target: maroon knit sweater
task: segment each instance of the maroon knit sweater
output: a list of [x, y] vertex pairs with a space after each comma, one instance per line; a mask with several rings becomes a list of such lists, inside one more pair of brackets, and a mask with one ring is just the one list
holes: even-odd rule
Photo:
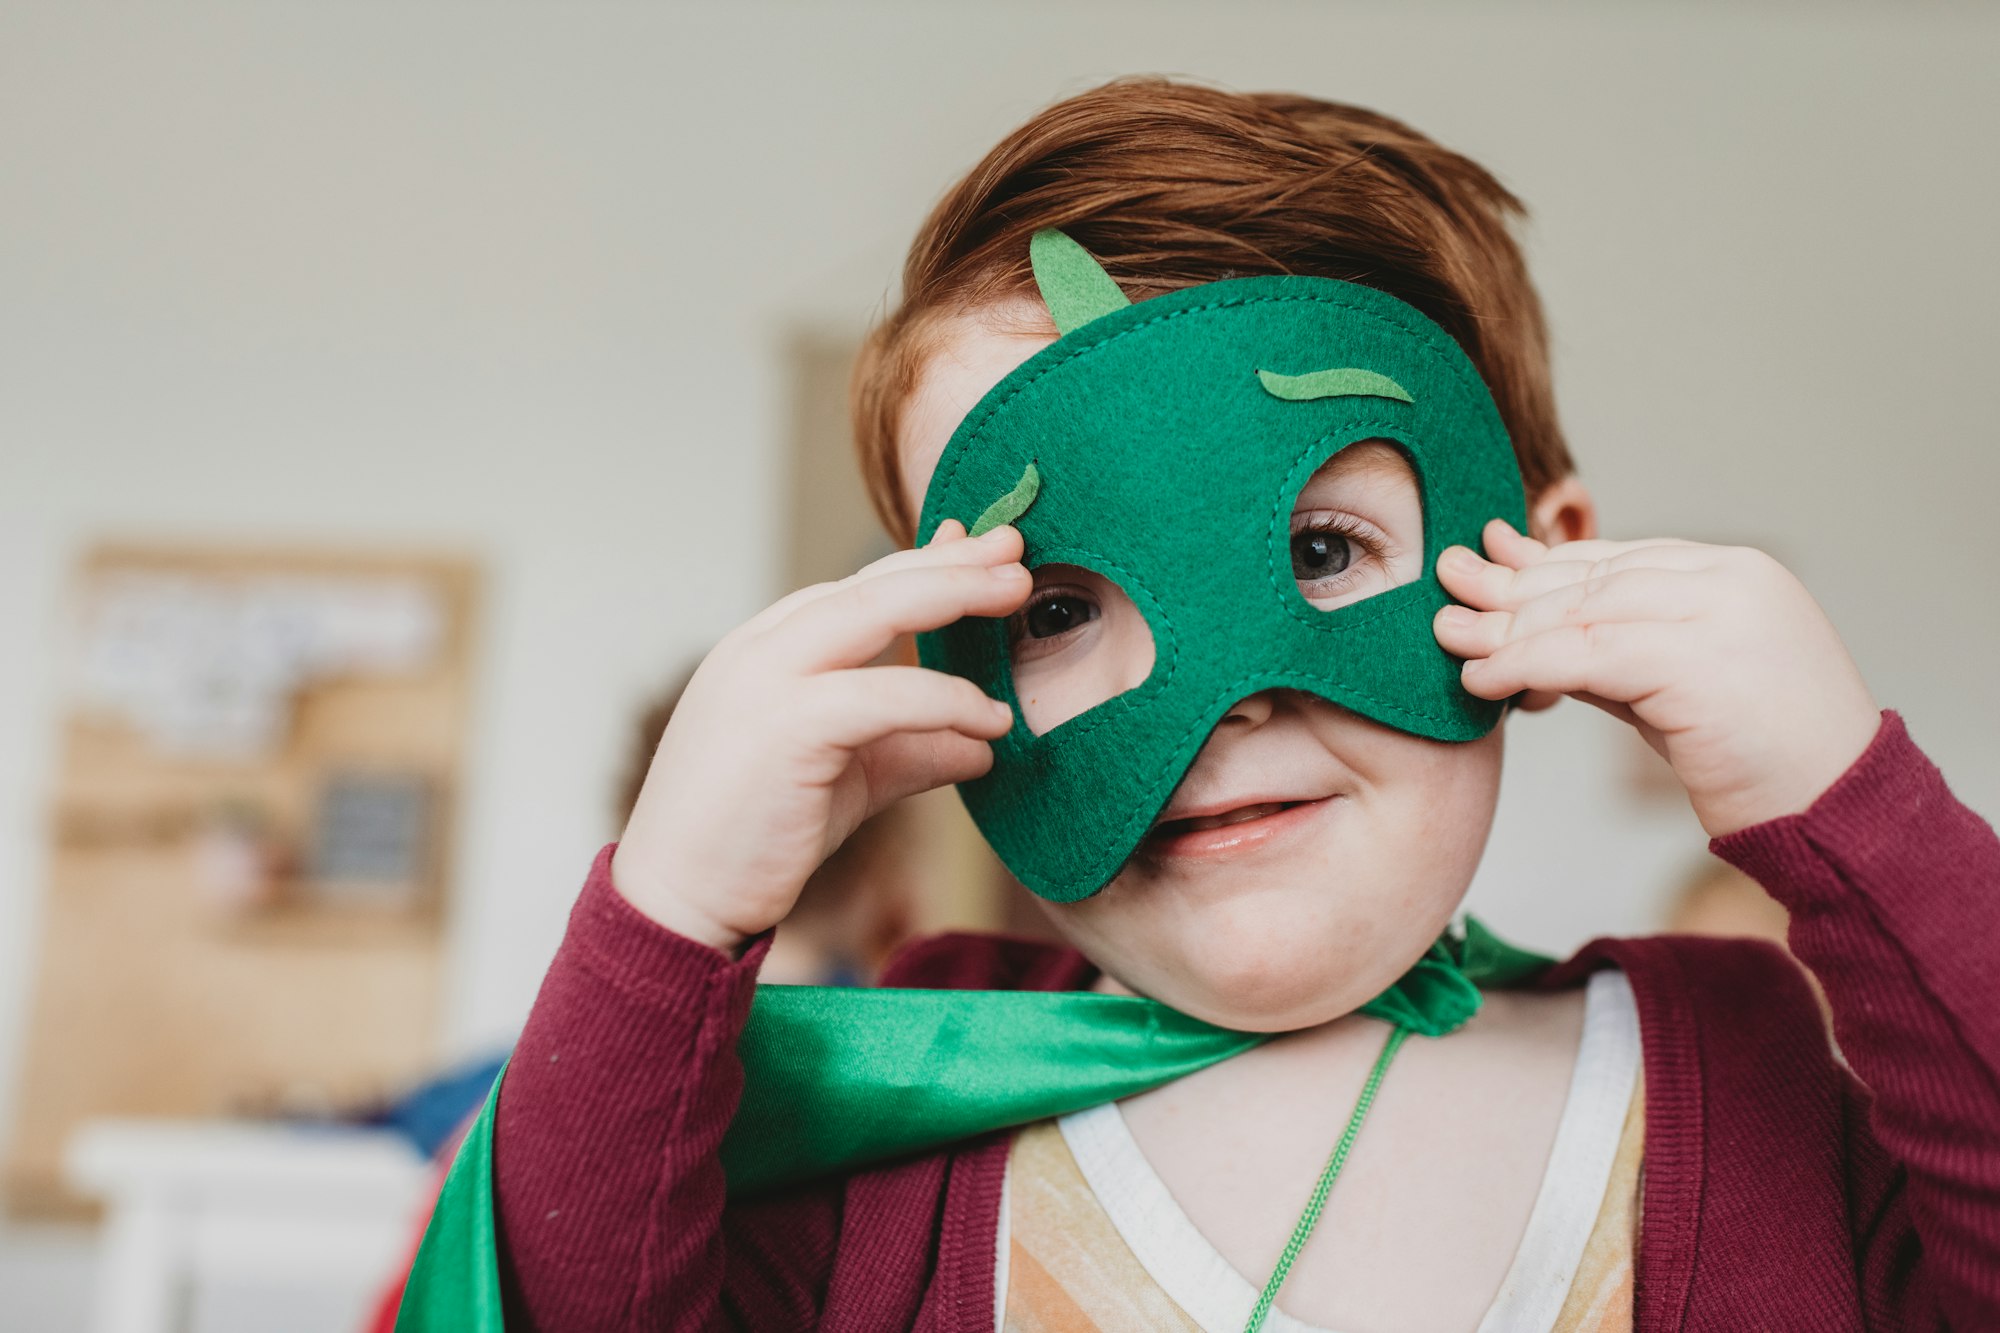
[[[1645, 1052], [1646, 1154], [1635, 1297], [1639, 1333], [1690, 1330], [2000, 1329], [2000, 840], [1958, 801], [1891, 712], [1868, 751], [1810, 810], [1715, 840], [1713, 850], [1755, 877], [1792, 911], [1791, 946], [1823, 983], [1851, 1075], [1831, 1056], [1811, 991], [1779, 950], [1757, 943], [1677, 937], [1596, 941], [1547, 976], [1544, 986], [1574, 986], [1597, 967], [1623, 968], [1637, 996]], [[742, 1085], [735, 1049], [768, 935], [735, 960], [650, 922], [611, 888], [608, 847], [595, 861], [503, 1083], [495, 1129], [495, 1187], [509, 1328], [546, 1330], [993, 1330], [997, 1216], [1010, 1136], [999, 1133], [757, 1202], [727, 1204], [717, 1151]], [[917, 943], [890, 968], [887, 984], [1028, 989], [1085, 988], [1096, 972], [1077, 952], [1025, 941], [962, 934]]]

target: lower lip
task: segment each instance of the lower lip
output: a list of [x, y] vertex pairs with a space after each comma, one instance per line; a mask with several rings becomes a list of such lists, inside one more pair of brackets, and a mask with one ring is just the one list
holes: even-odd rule
[[1254, 850], [1295, 833], [1318, 817], [1337, 798], [1329, 797], [1296, 804], [1275, 812], [1247, 820], [1220, 826], [1171, 834], [1151, 834], [1145, 841], [1145, 849], [1157, 856], [1183, 858], [1229, 855]]

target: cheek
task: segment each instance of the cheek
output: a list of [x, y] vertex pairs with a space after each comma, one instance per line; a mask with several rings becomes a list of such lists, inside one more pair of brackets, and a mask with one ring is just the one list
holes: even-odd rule
[[1476, 741], [1455, 744], [1417, 738], [1369, 724], [1380, 744], [1354, 760], [1367, 782], [1362, 799], [1367, 808], [1365, 836], [1341, 851], [1370, 888], [1368, 896], [1375, 909], [1409, 919], [1420, 938], [1409, 940], [1413, 959], [1455, 913], [1484, 852], [1497, 806], [1504, 745], [1501, 728]]
[[1497, 804], [1504, 751], [1504, 729], [1498, 726], [1483, 739], [1461, 743], [1439, 742], [1398, 735], [1396, 739], [1408, 752], [1403, 779], [1397, 784], [1403, 793], [1417, 796], [1405, 808], [1405, 816], [1419, 821], [1439, 843], [1435, 855], [1456, 864], [1468, 857], [1475, 861], [1485, 845]]

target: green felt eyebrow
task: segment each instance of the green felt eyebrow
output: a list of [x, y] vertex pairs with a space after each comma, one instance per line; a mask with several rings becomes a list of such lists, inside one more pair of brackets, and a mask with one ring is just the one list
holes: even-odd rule
[[1026, 512], [1033, 503], [1040, 490], [1040, 476], [1035, 464], [1030, 460], [1019, 480], [1013, 488], [990, 504], [973, 522], [968, 531], [968, 537], [978, 537], [993, 529], [1013, 522]]
[[1390, 377], [1361, 369], [1344, 368], [1323, 370], [1299, 375], [1285, 375], [1260, 368], [1256, 373], [1264, 388], [1275, 397], [1291, 401], [1302, 401], [1341, 396], [1366, 396], [1387, 398], [1409, 403], [1414, 401], [1410, 393]]

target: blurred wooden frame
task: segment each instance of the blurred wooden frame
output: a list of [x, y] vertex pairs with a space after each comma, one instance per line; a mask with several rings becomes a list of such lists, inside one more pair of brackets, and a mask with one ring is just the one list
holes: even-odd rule
[[[70, 708], [61, 724], [37, 968], [3, 1185], [15, 1215], [45, 1216], [83, 1211], [59, 1184], [60, 1155], [74, 1125], [94, 1115], [205, 1115], [367, 1100], [429, 1070], [435, 1051], [450, 832], [467, 720], [478, 571], [466, 558], [362, 552], [117, 544], [88, 552], [78, 569], [77, 604], [105, 577], [129, 573], [193, 575], [225, 581], [281, 576], [416, 579], [431, 589], [442, 612], [442, 634], [431, 664], [417, 672], [327, 679], [298, 693], [287, 736], [270, 754], [240, 760], [166, 756], [130, 725]], [[191, 846], [209, 811], [229, 801], [259, 806], [280, 841], [305, 850], [324, 783], [332, 773], [393, 774], [420, 781], [430, 797], [430, 830], [418, 879], [388, 903], [336, 903], [295, 892], [256, 912], [220, 914], [201, 899]]]

